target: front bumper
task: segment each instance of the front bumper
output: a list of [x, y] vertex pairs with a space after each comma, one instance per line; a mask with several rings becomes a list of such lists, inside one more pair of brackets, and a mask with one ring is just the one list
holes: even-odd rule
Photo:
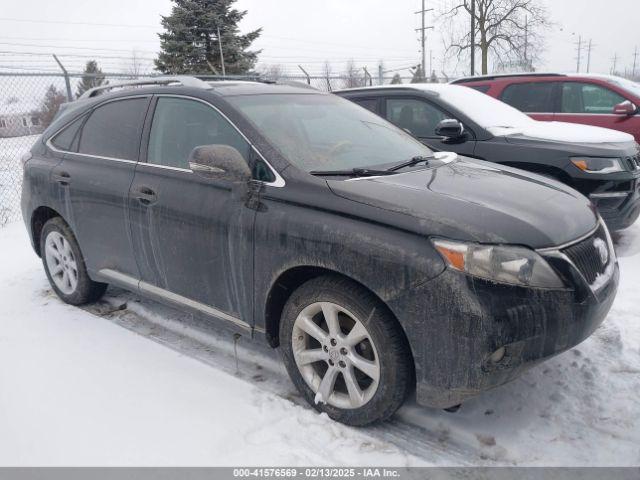
[[[576, 288], [561, 290], [549, 290], [503, 285], [472, 277], [450, 270], [391, 304], [392, 310], [399, 309], [411, 314], [405, 317], [405, 326], [415, 360], [418, 403], [426, 406], [444, 408], [456, 405], [484, 391], [514, 379], [531, 367], [580, 343], [593, 333], [607, 315], [617, 292], [619, 273], [617, 263], [609, 281], [595, 294], [584, 281], [581, 285], [578, 276], [568, 270], [572, 267], [565, 262], [563, 277], [575, 277]], [[505, 346], [505, 355], [499, 362], [491, 362], [491, 354]]]
[[627, 191], [615, 192], [603, 192], [590, 194], [589, 197], [596, 207], [610, 230], [621, 230], [630, 226], [637, 220], [640, 215], [640, 179], [630, 182], [632, 189]]

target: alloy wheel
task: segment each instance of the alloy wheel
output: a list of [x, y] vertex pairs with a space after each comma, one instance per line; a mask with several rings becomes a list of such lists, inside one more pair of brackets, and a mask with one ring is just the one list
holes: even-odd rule
[[328, 404], [341, 409], [355, 409], [363, 406], [375, 395], [380, 378], [380, 364], [375, 345], [365, 326], [357, 317], [341, 306], [331, 302], [318, 302], [307, 306], [299, 314], [294, 323], [292, 335], [292, 349], [296, 364], [304, 380], [315, 394], [315, 402]]
[[78, 286], [78, 268], [77, 263], [69, 242], [58, 231], [51, 231], [47, 236], [45, 240], [45, 257], [48, 270], [52, 280], [57, 288], [66, 295], [72, 295]]

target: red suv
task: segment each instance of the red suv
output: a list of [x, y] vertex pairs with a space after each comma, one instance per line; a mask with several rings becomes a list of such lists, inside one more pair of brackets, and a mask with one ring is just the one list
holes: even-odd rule
[[591, 125], [613, 129], [629, 133], [635, 137], [636, 141], [640, 140], [640, 84], [620, 77], [602, 75], [574, 74], [518, 74], [466, 77], [450, 82], [473, 88], [500, 100], [528, 114], [536, 120], [549, 121], [559, 121]]

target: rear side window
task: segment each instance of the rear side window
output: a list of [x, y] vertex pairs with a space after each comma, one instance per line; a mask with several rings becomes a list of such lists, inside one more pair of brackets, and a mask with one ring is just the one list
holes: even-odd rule
[[615, 106], [625, 101], [625, 98], [610, 90], [604, 87], [594, 84], [575, 82], [564, 82], [562, 89], [561, 113], [568, 113], [607, 114], [612, 114]]
[[482, 93], [487, 93], [490, 89], [490, 85], [464, 85], [463, 83], [463, 85], [478, 91]]
[[376, 99], [355, 99], [354, 102], [355, 103], [368, 110], [374, 113], [377, 113], [378, 100]]
[[417, 137], [436, 137], [435, 130], [439, 122], [451, 117], [426, 101], [415, 99], [388, 99], [386, 105], [386, 115], [388, 120], [397, 126]]
[[51, 143], [54, 147], [60, 150], [73, 152], [77, 150], [77, 144], [80, 129], [86, 117], [87, 116], [81, 116], [81, 117], [72, 122], [60, 132], [52, 138]]
[[530, 83], [520, 83], [507, 86], [503, 92], [500, 99], [504, 102], [524, 112], [551, 113], [554, 111], [554, 93], [557, 82], [532, 82]]
[[147, 161], [152, 164], [189, 169], [188, 160], [190, 154], [195, 147], [215, 144], [231, 146], [237, 149], [248, 162], [250, 147], [248, 143], [224, 117], [210, 106], [198, 101], [180, 98], [160, 97], [157, 102], [150, 135]]
[[138, 157], [141, 131], [148, 103], [148, 98], [135, 98], [110, 102], [95, 109], [86, 122], [80, 136], [79, 153], [96, 156], [135, 161]]

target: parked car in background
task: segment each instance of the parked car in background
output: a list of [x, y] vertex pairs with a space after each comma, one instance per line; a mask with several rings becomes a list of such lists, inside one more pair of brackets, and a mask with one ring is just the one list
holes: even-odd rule
[[631, 134], [640, 142], [640, 84], [620, 77], [606, 75], [586, 74], [512, 74], [461, 78], [450, 83], [471, 87], [506, 103], [528, 114], [534, 119], [546, 121], [554, 120], [610, 128]]
[[597, 207], [610, 228], [614, 230], [626, 228], [640, 216], [640, 147], [631, 135], [609, 129], [558, 122], [539, 122], [510, 106], [470, 88], [455, 85], [431, 84], [411, 84], [360, 88], [334, 92], [374, 112], [407, 131], [432, 148], [456, 152], [468, 156], [516, 167], [546, 176], [567, 184], [589, 197]]
[[292, 380], [311, 406], [346, 424], [363, 425], [391, 416], [416, 387], [418, 403], [445, 409], [518, 376], [526, 369], [585, 340], [604, 320], [616, 295], [619, 271], [609, 232], [587, 199], [567, 186], [511, 168], [431, 150], [391, 123], [337, 96], [299, 87], [245, 82], [204, 82], [187, 76], [139, 82], [115, 92], [97, 95], [115, 84], [92, 91], [63, 111], [25, 158], [22, 209], [26, 227], [52, 287], [61, 299], [75, 305], [98, 300], [109, 283], [167, 303], [209, 321], [218, 320], [236, 332], [279, 347]]

